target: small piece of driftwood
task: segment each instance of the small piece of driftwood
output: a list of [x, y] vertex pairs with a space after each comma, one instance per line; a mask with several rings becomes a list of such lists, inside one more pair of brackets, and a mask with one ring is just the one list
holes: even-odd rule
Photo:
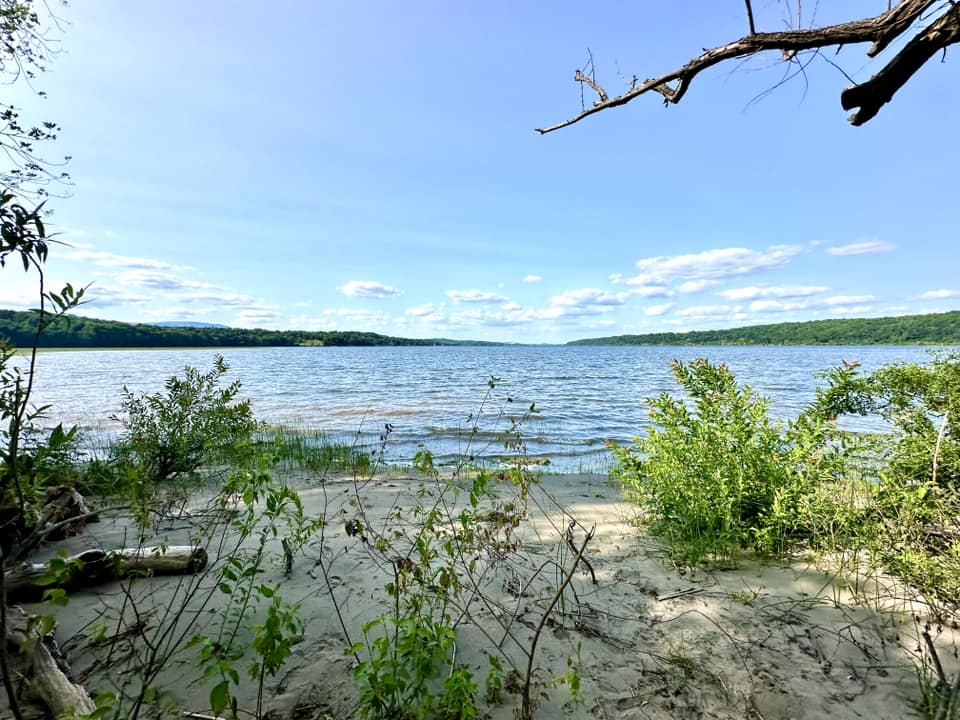
[[656, 600], [659, 602], [677, 598], [695, 594], [702, 592], [705, 588], [695, 587], [691, 587], [671, 593], [665, 595], [657, 596]]
[[8, 602], [32, 602], [41, 599], [45, 590], [53, 587], [67, 590], [91, 586], [131, 576], [146, 575], [190, 574], [202, 570], [208, 562], [207, 552], [202, 548], [191, 546], [154, 547], [126, 548], [110, 550], [94, 549], [56, 560], [56, 570], [51, 562], [39, 563], [24, 563], [13, 568], [5, 574]]

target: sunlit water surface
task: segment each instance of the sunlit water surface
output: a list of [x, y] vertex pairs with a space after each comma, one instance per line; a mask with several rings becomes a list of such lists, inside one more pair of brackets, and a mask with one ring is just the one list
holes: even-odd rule
[[[408, 462], [421, 443], [441, 459], [459, 453], [496, 457], [504, 452], [495, 435], [510, 426], [506, 416], [520, 417], [533, 403], [539, 412], [522, 426], [529, 456], [549, 459], [552, 472], [604, 471], [610, 463], [604, 440], [628, 441], [648, 424], [645, 398], [677, 390], [669, 368], [673, 358], [686, 361], [701, 357], [728, 364], [741, 382], [772, 398], [771, 414], [783, 418], [792, 417], [813, 398], [818, 371], [857, 359], [868, 370], [890, 362], [926, 360], [927, 349], [912, 347], [600, 347], [508, 346], [492, 347], [279, 348], [61, 351], [41, 353], [34, 400], [51, 406], [47, 424], [80, 424], [94, 441], [115, 434], [122, 387], [151, 393], [162, 388], [164, 379], [190, 365], [207, 371], [218, 352], [230, 363], [228, 378], [241, 380], [243, 395], [251, 399], [256, 417], [267, 422], [325, 431], [332, 440], [376, 447], [387, 424], [392, 428], [383, 449], [388, 462]], [[858, 420], [857, 429], [878, 430], [884, 427], [878, 419]], [[491, 377], [497, 378], [493, 391], [488, 388]]]

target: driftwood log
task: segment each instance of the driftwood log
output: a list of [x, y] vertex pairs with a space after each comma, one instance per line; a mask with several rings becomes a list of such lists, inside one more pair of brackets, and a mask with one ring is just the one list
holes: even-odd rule
[[60, 656], [53, 637], [43, 637], [39, 631], [34, 619], [21, 613], [10, 615], [10, 623], [5, 640], [9, 649], [13, 650], [20, 666], [22, 675], [29, 680], [30, 694], [47, 707], [52, 717], [92, 714], [96, 707], [86, 690], [80, 685], [73, 682], [55, 660], [48, 645], [52, 645], [55, 653]]
[[53, 587], [68, 590], [94, 585], [131, 576], [148, 575], [189, 574], [202, 570], [208, 562], [208, 556], [203, 548], [191, 546], [152, 546], [154, 547], [125, 548], [110, 550], [92, 549], [64, 558], [57, 558], [44, 563], [23, 563], [5, 573], [8, 603], [33, 602], [41, 599], [45, 590]]

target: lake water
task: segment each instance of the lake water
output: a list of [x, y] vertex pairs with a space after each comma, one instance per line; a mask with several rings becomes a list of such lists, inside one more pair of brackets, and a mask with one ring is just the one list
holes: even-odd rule
[[[375, 445], [388, 422], [392, 428], [384, 451], [389, 461], [408, 462], [421, 442], [439, 458], [462, 452], [492, 456], [504, 452], [492, 439], [510, 424], [499, 413], [518, 416], [534, 402], [540, 413], [523, 426], [529, 456], [548, 458], [553, 472], [602, 471], [610, 464], [603, 440], [626, 441], [643, 430], [648, 421], [644, 399], [676, 388], [669, 367], [671, 360], [704, 357], [728, 364], [741, 382], [772, 398], [772, 414], [790, 418], [813, 398], [817, 371], [856, 359], [868, 370], [890, 362], [926, 360], [927, 349], [912, 347], [606, 347], [508, 346], [504, 347], [273, 348], [69, 351], [45, 352], [40, 356], [35, 394], [37, 404], [52, 404], [48, 421], [80, 425], [96, 435], [115, 433], [119, 425], [109, 417], [118, 411], [122, 387], [151, 393], [162, 388], [164, 379], [191, 365], [206, 372], [219, 352], [231, 366], [228, 378], [241, 380], [243, 395], [251, 399], [256, 416], [264, 421], [326, 431], [336, 441]], [[482, 432], [469, 448], [466, 442], [475, 423]], [[487, 399], [489, 378], [500, 378]], [[879, 429], [878, 421], [867, 422], [861, 429]]]

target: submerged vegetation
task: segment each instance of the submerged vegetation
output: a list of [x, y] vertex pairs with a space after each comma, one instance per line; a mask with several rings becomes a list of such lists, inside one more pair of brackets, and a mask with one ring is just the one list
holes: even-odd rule
[[960, 345], [960, 311], [940, 313], [874, 318], [835, 319], [769, 324], [726, 329], [683, 332], [667, 332], [636, 335], [625, 335], [578, 340], [567, 344], [574, 345], [611, 345], [618, 346], [641, 345], [688, 346], [711, 345], [902, 345], [907, 344]]

